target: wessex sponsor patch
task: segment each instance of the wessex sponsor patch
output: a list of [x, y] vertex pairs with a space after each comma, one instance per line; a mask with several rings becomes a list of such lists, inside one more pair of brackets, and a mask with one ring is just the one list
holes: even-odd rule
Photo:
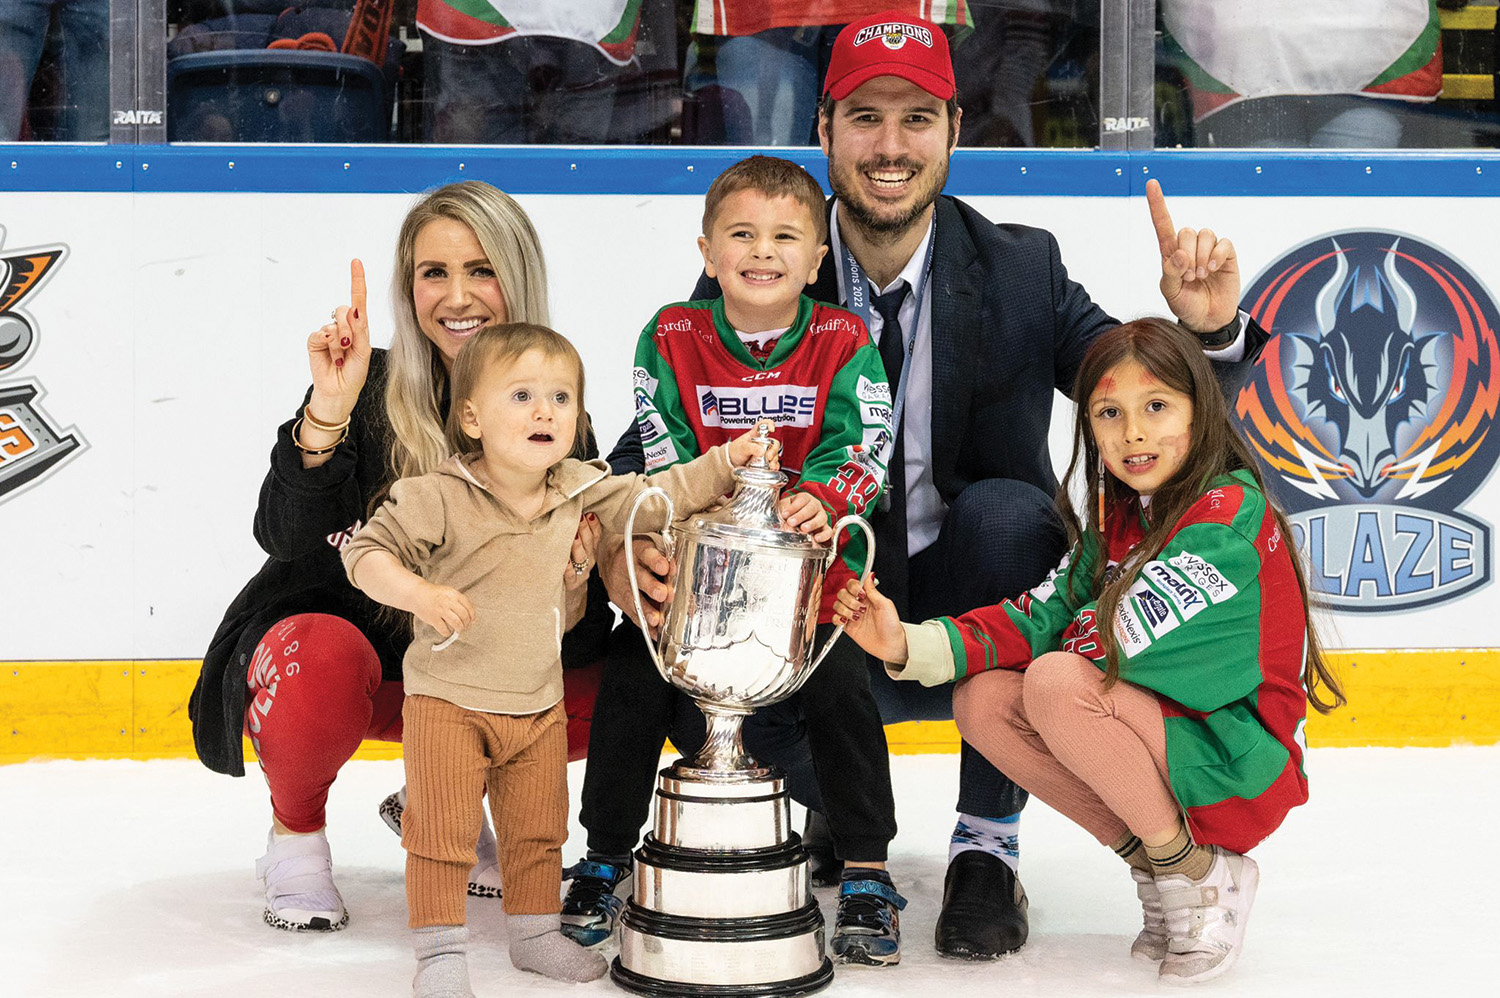
[[1189, 552], [1182, 552], [1170, 559], [1170, 564], [1181, 570], [1184, 575], [1206, 593], [1212, 602], [1219, 603], [1234, 596], [1238, 591], [1236, 587], [1224, 577], [1214, 565]]

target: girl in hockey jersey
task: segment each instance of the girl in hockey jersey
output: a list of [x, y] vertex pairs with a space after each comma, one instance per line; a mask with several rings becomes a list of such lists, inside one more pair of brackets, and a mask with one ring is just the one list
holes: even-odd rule
[[[1072, 541], [1070, 553], [1042, 585], [1014, 599], [957, 617], [904, 625], [873, 583], [863, 591], [852, 581], [839, 596], [837, 615], [855, 641], [885, 661], [891, 676], [932, 685], [961, 679], [953, 706], [960, 733], [1002, 771], [1115, 850], [1129, 866], [1145, 916], [1132, 955], [1158, 963], [1160, 979], [1171, 984], [1208, 980], [1226, 972], [1239, 954], [1259, 874], [1246, 852], [1278, 826], [1290, 808], [1307, 800], [1302, 731], [1308, 702], [1324, 713], [1345, 702], [1308, 623], [1308, 591], [1285, 517], [1269, 500], [1254, 462], [1230, 422], [1222, 394], [1197, 339], [1169, 321], [1143, 318], [1100, 336], [1083, 359], [1073, 397], [1079, 400], [1073, 458], [1056, 502]], [[1080, 476], [1088, 489], [1083, 523], [1069, 498]]]

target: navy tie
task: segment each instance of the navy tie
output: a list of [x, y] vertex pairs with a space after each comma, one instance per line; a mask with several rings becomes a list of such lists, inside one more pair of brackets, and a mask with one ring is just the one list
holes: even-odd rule
[[[902, 427], [893, 425], [895, 441], [887, 471], [888, 509], [876, 519], [877, 541], [875, 572], [882, 592], [895, 603], [904, 618], [908, 610], [906, 489]], [[879, 348], [890, 386], [893, 403], [897, 396], [905, 350], [905, 339], [899, 318], [899, 311], [909, 289], [904, 280], [894, 290], [872, 297], [872, 304], [882, 319]]]

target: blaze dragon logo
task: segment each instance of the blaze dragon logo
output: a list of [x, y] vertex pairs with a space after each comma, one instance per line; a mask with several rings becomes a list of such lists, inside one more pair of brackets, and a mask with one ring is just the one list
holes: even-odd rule
[[1262, 272], [1250, 286], [1241, 305], [1271, 336], [1233, 407], [1240, 428], [1261, 461], [1268, 485], [1289, 514], [1299, 547], [1309, 559], [1309, 582], [1327, 605], [1350, 612], [1406, 609], [1446, 602], [1487, 584], [1492, 573], [1491, 527], [1459, 509], [1482, 486], [1496, 462], [1500, 436], [1494, 425], [1500, 390], [1500, 314], [1483, 284], [1460, 263], [1432, 245], [1399, 233], [1359, 229], [1325, 236], [1295, 248]]
[[[36, 403], [44, 393], [41, 384], [34, 379], [16, 382], [6, 381], [7, 376], [26, 361], [36, 346], [37, 336], [34, 322], [19, 306], [40, 288], [67, 253], [63, 245], [42, 248], [0, 251], [0, 502], [38, 479], [85, 446], [78, 434], [61, 432], [51, 425]], [[4, 243], [4, 229], [0, 226], [0, 248]]]

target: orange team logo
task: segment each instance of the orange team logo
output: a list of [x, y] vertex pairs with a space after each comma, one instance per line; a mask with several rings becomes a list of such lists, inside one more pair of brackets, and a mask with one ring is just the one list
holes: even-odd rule
[[[44, 393], [36, 380], [5, 382], [8, 373], [21, 366], [34, 351], [37, 340], [35, 323], [19, 306], [40, 289], [66, 254], [66, 246], [18, 250], [0, 249], [0, 502], [36, 481], [86, 445], [76, 433], [55, 430], [36, 403]], [[0, 248], [4, 242], [4, 229], [0, 227]]]
[[1296, 542], [1311, 561], [1311, 583], [1325, 602], [1341, 610], [1380, 611], [1435, 605], [1471, 592], [1491, 580], [1491, 528], [1459, 507], [1483, 487], [1500, 454], [1500, 428], [1494, 424], [1500, 393], [1500, 313], [1486, 288], [1462, 263], [1430, 244], [1406, 234], [1358, 229], [1322, 237], [1289, 251], [1252, 282], [1241, 305], [1272, 336], [1235, 402], [1235, 415], [1293, 525]]

